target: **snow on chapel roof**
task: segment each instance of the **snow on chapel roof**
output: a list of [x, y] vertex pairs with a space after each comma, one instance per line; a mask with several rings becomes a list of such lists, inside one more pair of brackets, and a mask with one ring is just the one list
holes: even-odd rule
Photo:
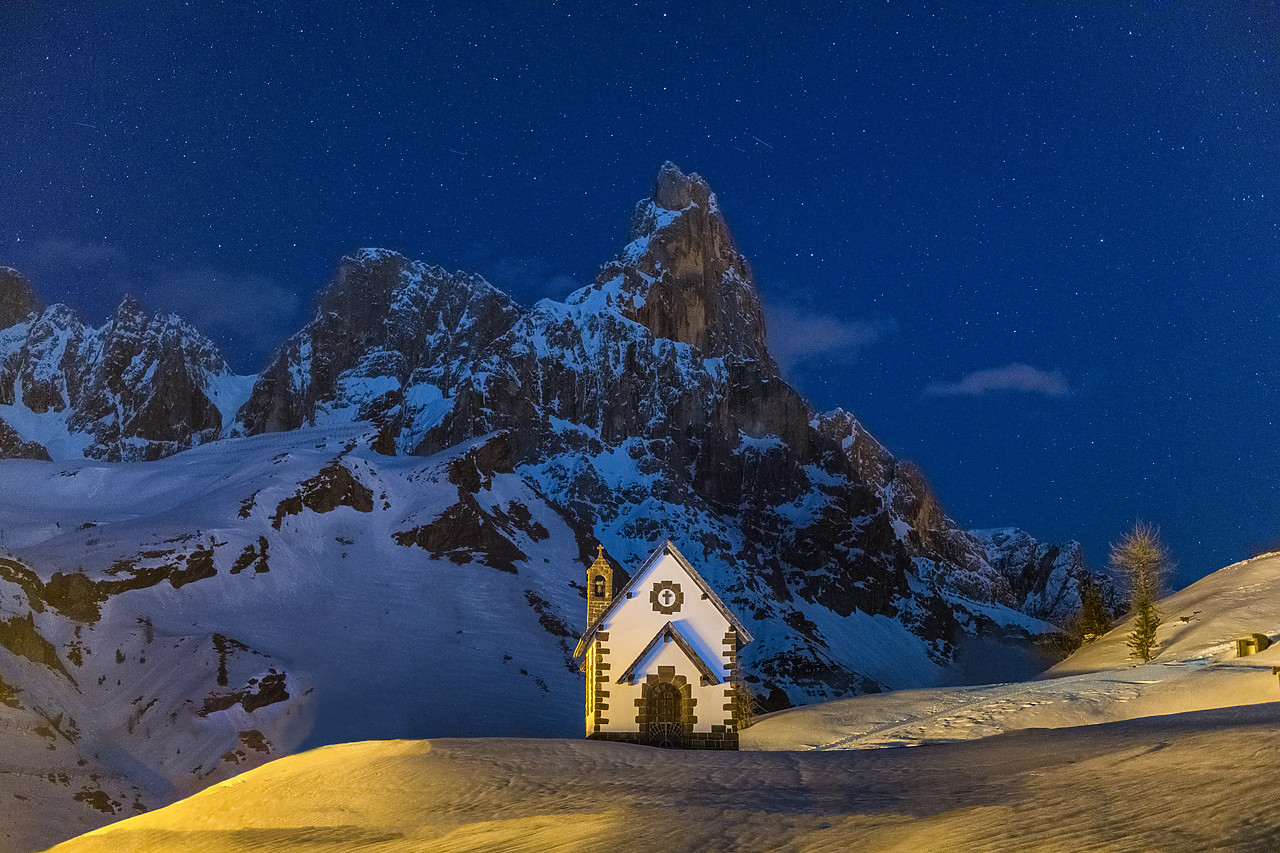
[[743, 644], [751, 642], [753, 638], [751, 634], [669, 539], [654, 550], [637, 571], [633, 573], [627, 584], [615, 593], [613, 599], [594, 622], [590, 624], [580, 640], [574, 654], [576, 658], [584, 654], [597, 630], [627, 596], [638, 581], [664, 554], [670, 554], [692, 580], [740, 635]]

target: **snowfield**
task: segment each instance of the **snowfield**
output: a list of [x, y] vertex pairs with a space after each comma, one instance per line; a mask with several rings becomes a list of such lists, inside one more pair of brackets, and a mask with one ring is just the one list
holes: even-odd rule
[[121, 822], [53, 848], [58, 851], [381, 851], [851, 850], [868, 851], [973, 850], [1028, 851], [1274, 850], [1280, 839], [1280, 818], [1270, 777], [1280, 756], [1276, 703], [1052, 731], [1035, 730], [926, 749], [894, 750], [692, 753], [587, 741], [506, 739], [368, 742], [328, 747], [273, 762], [167, 808]]
[[1012, 684], [902, 691], [793, 709], [768, 716], [743, 733], [744, 752], [695, 753], [565, 739], [455, 739], [365, 742], [326, 747], [275, 761], [160, 810], [123, 821], [53, 848], [58, 851], [371, 850], [732, 850], [1269, 851], [1280, 849], [1280, 813], [1271, 779], [1280, 761], [1279, 647], [1236, 659], [1236, 636], [1280, 633], [1280, 554], [1270, 554], [1228, 567], [1163, 600], [1160, 654], [1148, 665], [1128, 659], [1124, 624], [1036, 680]]

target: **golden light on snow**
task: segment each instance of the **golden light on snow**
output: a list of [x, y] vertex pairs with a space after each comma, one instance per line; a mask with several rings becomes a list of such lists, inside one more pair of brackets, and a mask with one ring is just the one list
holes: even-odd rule
[[512, 851], [739, 850], [1192, 850], [1226, 843], [1225, 849], [1264, 849], [1230, 842], [1280, 832], [1270, 778], [1280, 758], [1280, 738], [1273, 705], [1208, 712], [1191, 718], [1150, 719], [1060, 731], [1038, 730], [943, 747], [887, 750], [697, 753], [585, 741], [488, 739], [429, 742], [373, 742], [331, 747], [274, 762], [165, 809], [117, 824], [54, 848], [58, 851], [173, 851], [177, 853], [236, 850]]
[[[1280, 690], [1273, 668], [1280, 664], [1280, 643], [1237, 658], [1238, 637], [1280, 635], [1280, 554], [1227, 567], [1163, 601], [1158, 655], [1140, 666], [1128, 654], [1125, 623], [1058, 666], [1042, 680], [1016, 684], [904, 691], [799, 708], [766, 717], [742, 734], [742, 753], [696, 753], [581, 740], [492, 739], [370, 742], [328, 747], [273, 762], [161, 810], [126, 820], [54, 848], [59, 851], [367, 850], [398, 851], [844, 850], [875, 851], [954, 850], [1272, 850], [1280, 832], [1273, 782], [1280, 759]], [[931, 746], [908, 749], [874, 748], [910, 744]]]

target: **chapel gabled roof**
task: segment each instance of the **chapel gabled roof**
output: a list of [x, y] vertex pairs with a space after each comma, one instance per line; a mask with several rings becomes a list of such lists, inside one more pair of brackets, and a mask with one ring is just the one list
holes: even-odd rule
[[663, 545], [654, 550], [638, 570], [633, 573], [625, 586], [616, 592], [612, 601], [588, 627], [575, 649], [574, 656], [578, 657], [584, 654], [592, 638], [601, 625], [623, 601], [627, 600], [626, 594], [631, 591], [640, 578], [665, 554], [670, 554], [718, 610], [741, 636], [743, 644], [751, 642], [753, 638], [751, 634], [670, 540], [666, 540]]
[[722, 683], [723, 679], [717, 675], [714, 670], [691, 645], [672, 622], [668, 621], [649, 642], [637, 657], [623, 672], [618, 679], [619, 684], [635, 678], [635, 670], [660, 640], [670, 637], [687, 657], [693, 662], [700, 672], [712, 685]]

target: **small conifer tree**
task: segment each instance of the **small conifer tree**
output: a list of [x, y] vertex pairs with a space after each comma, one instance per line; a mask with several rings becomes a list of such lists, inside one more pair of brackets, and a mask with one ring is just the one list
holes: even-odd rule
[[1156, 631], [1162, 621], [1161, 616], [1154, 606], [1154, 602], [1148, 599], [1134, 602], [1135, 627], [1128, 637], [1127, 644], [1131, 650], [1133, 656], [1139, 658], [1145, 662], [1150, 661], [1155, 655], [1155, 641]]
[[1097, 585], [1091, 576], [1086, 575], [1080, 582], [1081, 611], [1079, 618], [1079, 631], [1082, 643], [1089, 643], [1101, 637], [1111, 630], [1110, 614]]
[[1145, 662], [1153, 658], [1156, 645], [1156, 632], [1162, 620], [1155, 604], [1164, 580], [1172, 567], [1170, 555], [1160, 539], [1158, 529], [1150, 524], [1139, 522], [1119, 542], [1111, 545], [1111, 562], [1117, 573], [1127, 579], [1131, 593], [1131, 610], [1135, 619], [1135, 626], [1127, 640], [1133, 655]]

